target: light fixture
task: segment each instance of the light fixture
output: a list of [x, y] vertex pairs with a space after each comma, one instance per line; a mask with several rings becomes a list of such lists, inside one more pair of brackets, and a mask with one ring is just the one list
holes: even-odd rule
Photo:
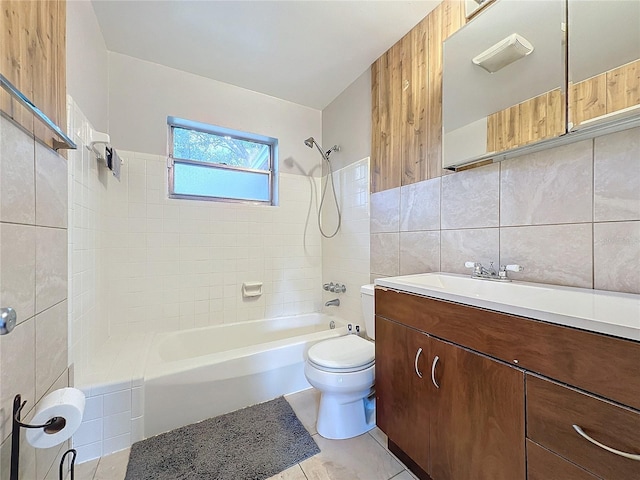
[[494, 73], [517, 60], [526, 56], [532, 53], [534, 49], [533, 45], [521, 35], [514, 33], [505, 38], [472, 59], [473, 63], [481, 67], [490, 73]]

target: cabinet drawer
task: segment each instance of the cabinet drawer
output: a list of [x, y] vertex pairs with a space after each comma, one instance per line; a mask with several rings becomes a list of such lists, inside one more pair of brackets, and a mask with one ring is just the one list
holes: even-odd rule
[[554, 454], [548, 450], [527, 439], [527, 480], [548, 480], [552, 479], [563, 480], [600, 480], [596, 477], [579, 467]]
[[553, 382], [531, 375], [526, 376], [527, 412], [527, 437], [537, 443], [606, 480], [621, 480], [640, 479], [640, 461], [627, 458], [608, 451], [592, 443], [577, 433], [573, 425], [580, 427], [586, 435], [610, 448], [636, 455], [640, 458], [640, 414], [630, 409], [625, 408]]

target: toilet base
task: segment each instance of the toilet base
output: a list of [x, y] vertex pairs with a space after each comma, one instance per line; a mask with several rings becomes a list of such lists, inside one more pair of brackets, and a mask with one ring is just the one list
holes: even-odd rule
[[317, 430], [322, 437], [329, 439], [345, 439], [354, 437], [367, 432], [375, 426], [375, 397], [373, 388], [365, 391], [346, 394], [328, 393], [322, 392], [318, 411]]

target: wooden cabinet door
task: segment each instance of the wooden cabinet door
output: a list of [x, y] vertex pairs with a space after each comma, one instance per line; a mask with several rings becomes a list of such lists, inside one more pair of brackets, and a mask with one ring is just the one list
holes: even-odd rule
[[376, 414], [377, 426], [420, 467], [426, 471], [428, 466], [429, 444], [429, 415], [427, 391], [430, 376], [428, 368], [428, 344], [430, 340], [425, 334], [391, 321], [376, 316], [376, 376], [375, 380], [376, 400]]
[[[434, 371], [434, 380], [430, 419], [430, 452], [431, 466], [429, 472], [433, 480], [525, 480], [525, 434], [524, 375], [521, 371], [481, 355], [435, 339], [431, 339], [431, 358], [438, 358]], [[431, 376], [431, 365], [428, 372]]]

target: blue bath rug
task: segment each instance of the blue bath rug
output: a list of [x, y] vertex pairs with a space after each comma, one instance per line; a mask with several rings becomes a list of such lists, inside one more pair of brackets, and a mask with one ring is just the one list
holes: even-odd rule
[[263, 480], [273, 476], [302, 461], [320, 452], [317, 445], [296, 416], [289, 404], [282, 396], [274, 400], [256, 405], [167, 432], [136, 443], [132, 447], [125, 480]]

